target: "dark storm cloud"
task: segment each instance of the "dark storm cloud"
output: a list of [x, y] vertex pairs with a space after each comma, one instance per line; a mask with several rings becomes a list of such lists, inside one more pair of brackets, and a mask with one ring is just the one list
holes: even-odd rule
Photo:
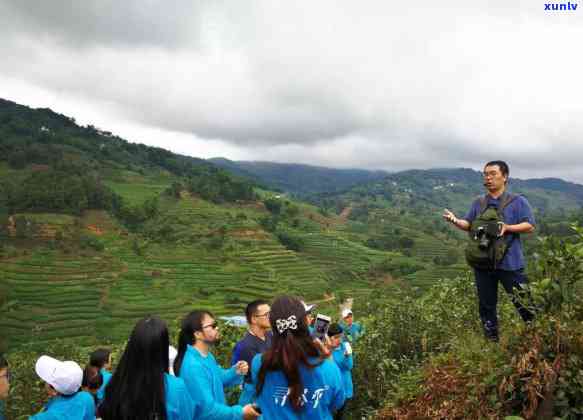
[[3, 32], [22, 32], [39, 38], [46, 37], [52, 38], [56, 44], [73, 48], [107, 46], [161, 46], [173, 49], [185, 45], [196, 45], [196, 30], [200, 25], [200, 2], [192, 1], [175, 1], [169, 2], [145, 0], [125, 0], [121, 1], [111, 0], [52, 0], [48, 1], [28, 0], [3, 0], [0, 6], [4, 24]]

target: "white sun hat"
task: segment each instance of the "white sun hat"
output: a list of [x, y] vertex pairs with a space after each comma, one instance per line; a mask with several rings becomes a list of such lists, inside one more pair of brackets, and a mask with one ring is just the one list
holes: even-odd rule
[[353, 314], [352, 310], [347, 308], [342, 310], [342, 318], [344, 318], [348, 317], [348, 316]]
[[53, 387], [59, 393], [63, 395], [70, 395], [76, 393], [81, 386], [83, 377], [83, 371], [79, 365], [73, 361], [60, 361], [49, 356], [43, 355], [36, 361], [35, 370], [38, 376], [44, 381]]

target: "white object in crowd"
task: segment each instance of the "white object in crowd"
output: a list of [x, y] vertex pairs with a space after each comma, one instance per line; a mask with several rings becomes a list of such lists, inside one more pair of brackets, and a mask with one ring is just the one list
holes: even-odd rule
[[83, 377], [83, 371], [79, 365], [73, 361], [61, 361], [45, 355], [43, 355], [36, 361], [35, 370], [38, 376], [44, 381], [53, 387], [59, 393], [63, 395], [71, 395], [77, 392], [81, 386]]

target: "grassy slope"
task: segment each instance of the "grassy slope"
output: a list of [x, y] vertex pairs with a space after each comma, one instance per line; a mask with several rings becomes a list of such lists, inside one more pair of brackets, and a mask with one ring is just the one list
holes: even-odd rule
[[[217, 205], [186, 194], [181, 200], [161, 197], [161, 215], [150, 224], [173, 223], [179, 233], [173, 244], [156, 244], [138, 235], [129, 233], [106, 213], [97, 211], [86, 212], [77, 222], [73, 216], [44, 214], [28, 215], [43, 225], [43, 231], [53, 232], [65, 226], [80, 228], [82, 234], [98, 238], [105, 246], [104, 251], [48, 249], [42, 241], [35, 246], [29, 243], [11, 248], [13, 256], [0, 262], [0, 286], [7, 290], [7, 299], [0, 312], [0, 327], [7, 332], [10, 346], [26, 343], [42, 343], [56, 338], [75, 337], [85, 343], [123, 340], [136, 320], [148, 314], [158, 314], [171, 321], [197, 306], [207, 308], [218, 314], [240, 313], [245, 303], [255, 298], [269, 298], [282, 293], [299, 294], [309, 300], [322, 301], [332, 292], [339, 296], [364, 297], [375, 289], [385, 287], [385, 283], [370, 278], [370, 266], [389, 258], [404, 258], [401, 254], [370, 249], [362, 244], [375, 226], [365, 228], [337, 217], [323, 217], [310, 205], [299, 203], [299, 225], [288, 230], [304, 239], [306, 247], [299, 253], [284, 248], [274, 236], [260, 227], [257, 220], [269, 214], [260, 203]], [[139, 204], [157, 195], [173, 180], [165, 175], [143, 176], [125, 171], [107, 180], [107, 184], [132, 204]], [[421, 239], [418, 243], [420, 253], [440, 252], [442, 245], [438, 240], [425, 243]], [[208, 241], [224, 234], [224, 239], [218, 248], [209, 248]], [[336, 313], [336, 302], [328, 302], [322, 309]]]
[[[80, 219], [67, 215], [45, 214], [26, 214], [38, 223], [49, 237], [64, 227], [80, 229], [80, 234], [94, 236], [106, 246], [102, 252], [56, 247], [52, 250], [44, 240], [29, 242], [9, 240], [10, 257], [0, 260], [0, 286], [7, 292], [5, 302], [0, 309], [0, 325], [11, 346], [26, 343], [42, 344], [55, 338], [74, 337], [83, 343], [123, 340], [136, 320], [148, 314], [159, 314], [170, 321], [196, 307], [208, 308], [218, 314], [240, 313], [245, 303], [255, 298], [268, 298], [287, 292], [301, 295], [311, 300], [321, 300], [334, 285], [333, 274], [327, 267], [330, 261], [358, 272], [366, 269], [366, 253], [382, 257], [381, 253], [342, 239], [338, 232], [322, 231], [324, 224], [309, 219], [316, 209], [301, 204], [302, 233], [306, 236], [314, 234], [313, 240], [300, 255], [283, 247], [274, 236], [262, 229], [256, 221], [268, 212], [259, 204], [217, 205], [194, 197], [186, 196], [179, 200], [161, 198], [161, 216], [155, 223], [171, 220], [179, 225], [181, 237], [173, 245], [149, 243], [142, 237], [129, 233], [106, 213], [98, 211], [86, 212]], [[139, 204], [149, 198], [157, 196], [171, 181], [169, 177], [149, 178], [127, 173], [106, 182], [132, 204]], [[225, 240], [220, 249], [209, 249], [205, 241], [218, 235], [219, 228], [225, 231]], [[329, 256], [322, 258], [323, 252], [317, 248], [331, 239], [343, 243]], [[343, 287], [349, 290], [371, 287], [365, 280]], [[141, 246], [140, 256], [135, 252], [135, 241]]]

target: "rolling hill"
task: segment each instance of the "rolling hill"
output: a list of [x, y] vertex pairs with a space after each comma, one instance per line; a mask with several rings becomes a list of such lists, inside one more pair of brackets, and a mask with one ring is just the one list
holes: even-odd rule
[[[70, 336], [86, 344], [125, 340], [134, 321], [153, 312], [171, 321], [197, 306], [222, 314], [239, 314], [247, 301], [269, 297], [291, 292], [311, 301], [322, 301], [322, 309], [335, 313], [339, 301], [346, 297], [356, 297], [356, 305], [363, 305], [371, 294], [378, 296], [404, 287], [424, 291], [439, 279], [467, 272], [459, 251], [463, 238], [440, 220], [438, 208], [446, 205], [461, 212], [481, 189], [480, 173], [468, 169], [401, 172], [394, 174], [331, 170], [300, 165], [256, 164], [240, 170], [219, 168], [214, 163], [127, 141], [94, 126], [80, 127], [72, 118], [44, 109], [33, 109], [0, 99], [0, 321], [5, 347], [14, 348], [23, 345], [41, 346], [53, 340]], [[581, 205], [581, 186], [558, 180], [513, 180], [513, 186], [522, 188], [539, 211], [557, 208], [571, 209]], [[249, 169], [254, 166], [277, 172], [280, 186], [297, 185], [302, 179], [313, 179], [310, 202], [293, 199], [296, 190], [281, 188], [291, 193], [266, 190], [267, 181]]]

